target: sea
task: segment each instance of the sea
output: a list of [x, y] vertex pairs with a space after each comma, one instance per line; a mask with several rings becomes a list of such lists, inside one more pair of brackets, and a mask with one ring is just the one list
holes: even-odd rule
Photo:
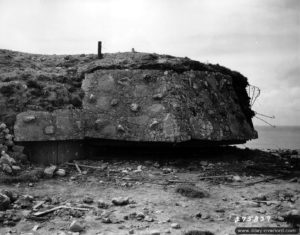
[[276, 126], [275, 128], [270, 126], [255, 126], [255, 129], [258, 133], [258, 139], [253, 140], [249, 141], [245, 144], [241, 145], [237, 145], [240, 147], [247, 147], [253, 149], [295, 149], [300, 150], [300, 126]]

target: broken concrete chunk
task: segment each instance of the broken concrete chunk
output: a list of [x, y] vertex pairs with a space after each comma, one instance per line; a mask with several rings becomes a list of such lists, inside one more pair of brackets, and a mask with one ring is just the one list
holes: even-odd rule
[[44, 169], [44, 175], [47, 177], [52, 178], [56, 169], [57, 169], [57, 166], [53, 165], [51, 166], [50, 166]]
[[55, 173], [55, 175], [62, 177], [64, 177], [66, 175], [66, 171], [63, 169], [58, 169]]

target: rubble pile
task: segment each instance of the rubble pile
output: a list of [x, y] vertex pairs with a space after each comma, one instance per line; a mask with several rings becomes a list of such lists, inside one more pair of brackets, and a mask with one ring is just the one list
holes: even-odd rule
[[[168, 233], [179, 234], [192, 234], [197, 228], [190, 225], [202, 224], [203, 228], [216, 232], [216, 228], [210, 229], [210, 224], [234, 225], [245, 225], [242, 217], [250, 215], [268, 218], [270, 223], [282, 226], [299, 226], [299, 214], [300, 192], [295, 185], [299, 183], [298, 165], [299, 161], [299, 152], [295, 150], [280, 150], [268, 152], [252, 150], [240, 150], [236, 148], [228, 148], [227, 154], [224, 148], [221, 156], [212, 156], [208, 159], [187, 158], [143, 159], [130, 160], [114, 159], [98, 161], [84, 160], [76, 161], [59, 166], [52, 165], [43, 169], [44, 181], [32, 184], [24, 183], [22, 188], [18, 189], [18, 194], [11, 190], [1, 190], [0, 195], [0, 227], [8, 229], [12, 227], [22, 229], [21, 224], [30, 224], [31, 228], [38, 226], [39, 232], [50, 231], [51, 225], [59, 222], [63, 225], [54, 228], [66, 234], [73, 233], [87, 234], [98, 224], [97, 230], [100, 234], [105, 229], [114, 231], [119, 230], [123, 234], [163, 234]], [[59, 191], [53, 192], [56, 185], [62, 185]], [[272, 168], [267, 171], [259, 166], [267, 167]], [[53, 181], [54, 176], [66, 176], [57, 178]]]
[[1, 155], [0, 160], [0, 171], [2, 171], [5, 173], [10, 175], [15, 174], [21, 170], [20, 164], [26, 162], [27, 160], [27, 156], [23, 153], [24, 149], [24, 147], [19, 145], [15, 145], [14, 141], [13, 140], [14, 136], [10, 132], [5, 123], [0, 123], [0, 151]]

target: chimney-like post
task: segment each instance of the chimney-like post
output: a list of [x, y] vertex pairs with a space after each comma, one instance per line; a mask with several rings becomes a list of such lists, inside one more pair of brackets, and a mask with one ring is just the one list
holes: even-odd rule
[[102, 42], [100, 41], [98, 41], [98, 59], [101, 59], [102, 57]]

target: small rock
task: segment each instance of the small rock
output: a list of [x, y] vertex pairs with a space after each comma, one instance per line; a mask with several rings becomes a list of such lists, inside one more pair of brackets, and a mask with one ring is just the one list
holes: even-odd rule
[[115, 198], [113, 198], [112, 201], [113, 204], [117, 206], [121, 206], [128, 205], [129, 203], [129, 198], [127, 197], [125, 198], [119, 197]]
[[23, 195], [21, 196], [20, 196], [16, 202], [15, 203], [15, 204], [24, 209], [25, 208], [30, 208], [32, 206], [33, 200], [34, 198], [32, 196], [28, 195]]
[[233, 181], [237, 182], [241, 182], [242, 180], [240, 176], [237, 175], [232, 177]]
[[55, 173], [55, 175], [63, 177], [66, 175], [66, 171], [63, 169], [58, 169]]
[[262, 194], [259, 194], [251, 199], [261, 201], [266, 201], [267, 200], [266, 196]]
[[140, 108], [138, 104], [134, 103], [133, 102], [130, 106], [130, 110], [134, 112], [138, 112], [139, 108]]
[[180, 224], [176, 223], [172, 223], [171, 226], [171, 228], [176, 229], [180, 229], [181, 228]]
[[114, 106], [118, 105], [119, 101], [118, 99], [112, 99], [110, 103], [111, 106]]
[[172, 172], [172, 169], [170, 168], [163, 168], [163, 172], [164, 174], [168, 174]]
[[13, 171], [20, 171], [21, 169], [21, 167], [19, 166], [14, 165], [11, 167]]
[[95, 95], [91, 94], [90, 93], [89, 100], [90, 103], [95, 103], [97, 99], [96, 99]]
[[119, 124], [117, 127], [117, 131], [121, 132], [125, 132], [125, 128], [121, 125]]
[[98, 208], [105, 209], [109, 208], [110, 205], [103, 200], [101, 199], [100, 198], [97, 202], [97, 204]]
[[72, 176], [71, 175], [70, 180], [75, 181], [76, 180], [76, 176]]
[[144, 219], [145, 217], [144, 213], [140, 212], [135, 215], [136, 219], [140, 221]]
[[2, 163], [10, 165], [16, 164], [16, 161], [6, 153], [2, 151], [1, 155], [2, 155], [0, 159], [0, 164]]
[[151, 222], [155, 221], [154, 220], [153, 218], [147, 215], [146, 217], [145, 215], [144, 221]]
[[12, 169], [10, 165], [4, 163], [2, 166], [2, 170], [7, 174], [12, 174], [13, 173]]
[[83, 200], [84, 203], [88, 204], [92, 204], [94, 202], [93, 198], [92, 198], [88, 196], [86, 196]]
[[151, 129], [155, 129], [159, 124], [159, 120], [158, 122], [155, 118], [150, 124], [149, 126]]
[[4, 210], [8, 209], [9, 206], [11, 202], [9, 197], [7, 195], [0, 193], [0, 211], [4, 211]]
[[7, 128], [6, 124], [5, 123], [1, 123], [0, 126], [0, 131], [1, 131]]
[[142, 172], [142, 166], [140, 164], [134, 172], [136, 173], [141, 172]]
[[44, 175], [47, 177], [52, 178], [56, 169], [57, 169], [57, 166], [53, 165], [51, 166], [50, 166], [44, 169]]
[[150, 235], [160, 235], [160, 231], [158, 230], [151, 230], [147, 233]]
[[17, 200], [19, 196], [17, 192], [15, 191], [8, 190], [3, 189], [0, 193], [6, 195], [8, 198], [9, 196], [9, 198], [12, 203], [16, 201]]
[[153, 98], [155, 100], [161, 100], [163, 98], [163, 94], [161, 93], [160, 93], [153, 95], [152, 99]]
[[129, 233], [130, 234], [134, 234], [134, 230], [133, 229], [129, 230], [128, 234]]
[[78, 222], [75, 220], [70, 224], [69, 230], [73, 232], [80, 232], [84, 230], [83, 226]]

